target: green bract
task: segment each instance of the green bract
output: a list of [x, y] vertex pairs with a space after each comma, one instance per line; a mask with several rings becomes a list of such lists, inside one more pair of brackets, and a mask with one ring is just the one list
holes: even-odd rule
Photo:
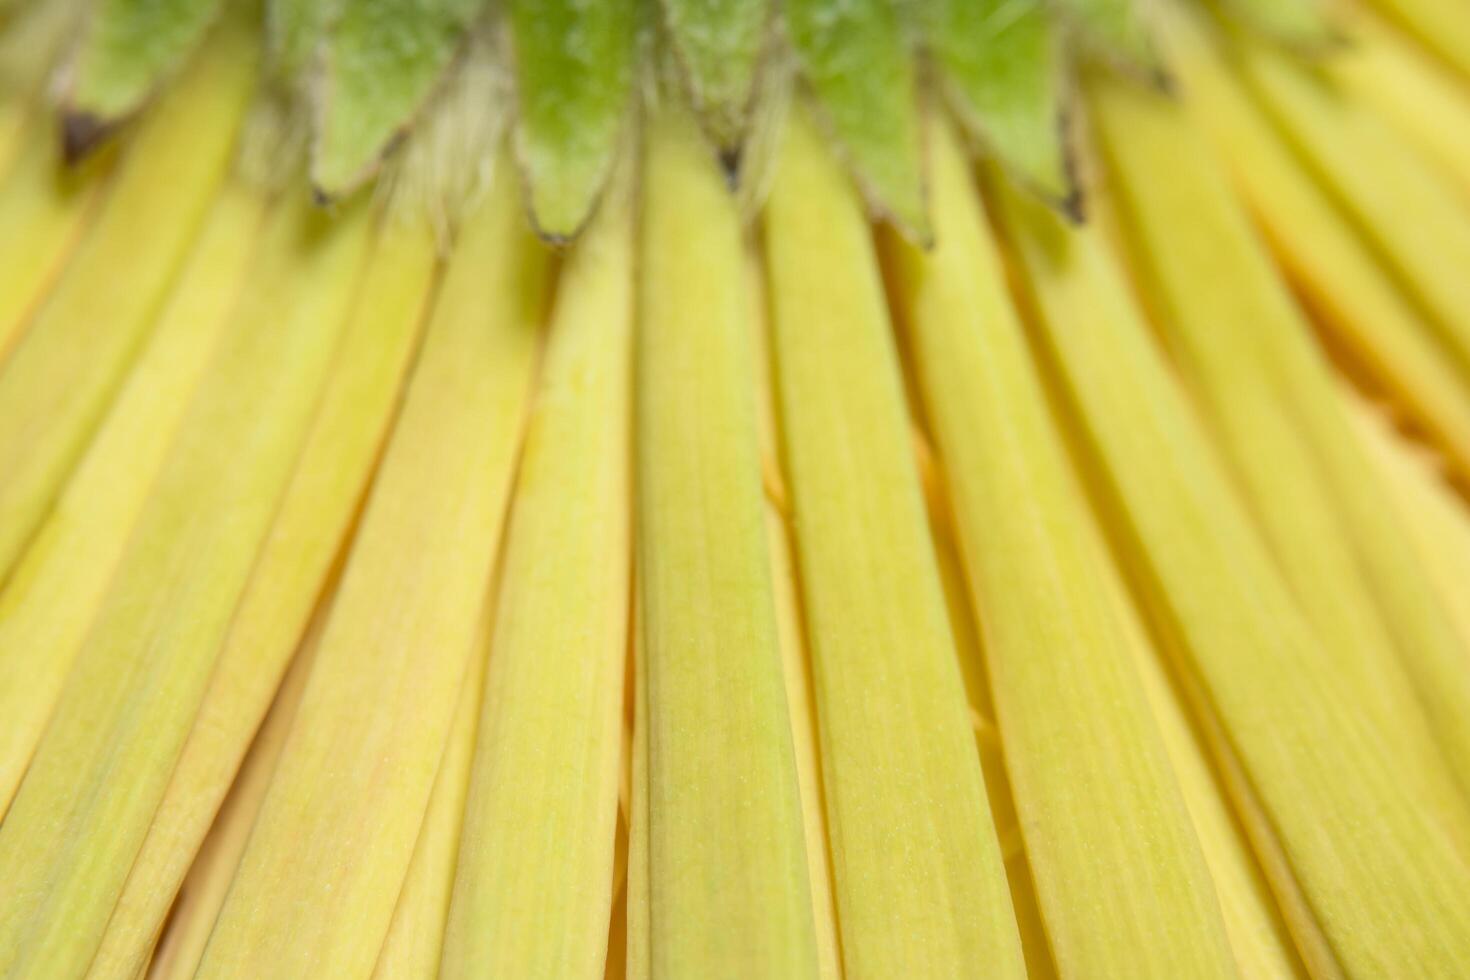
[[[93, 10], [77, 60], [67, 113], [79, 122], [69, 129], [82, 144], [93, 142], [80, 136], [97, 133], [114, 121], [138, 109], [164, 79], [179, 69], [224, 5], [222, 0], [101, 0]], [[73, 154], [86, 150], [87, 145], [72, 145]]]
[[769, 6], [768, 0], [660, 0], [669, 40], [686, 74], [690, 97], [699, 112], [703, 126], [727, 156], [736, 156], [745, 136], [757, 67], [768, 24]]
[[582, 227], [596, 202], [609, 171], [628, 106], [635, 18], [635, 0], [512, 0], [508, 5], [514, 41], [520, 117], [516, 149], [528, 179], [531, 213], [539, 231], [555, 239], [568, 239]]
[[[625, 123], [646, 108], [637, 93], [663, 90], [687, 104], [732, 181], [758, 199], [764, 189], [758, 163], [766, 156], [762, 104], [783, 105], [788, 91], [800, 92], [862, 187], [871, 207], [920, 243], [930, 237], [921, 126], [931, 79], [976, 145], [999, 160], [1019, 182], [1053, 205], [1081, 218], [1081, 197], [1070, 169], [1065, 125], [1067, 60], [1074, 52], [1159, 82], [1166, 72], [1138, 0], [740, 0], [241, 0], [98, 0], [76, 58], [64, 133], [73, 157], [105, 138], [190, 56], [223, 10], [243, 22], [264, 14], [266, 111], [243, 139], [247, 170], [293, 172], [291, 147], [311, 140], [310, 182], [321, 200], [343, 198], [371, 180], [441, 87], [475, 63], [494, 77], [450, 124], [455, 133], [473, 130], [475, 118], [509, 119], [512, 106], [500, 79], [514, 77], [514, 148], [525, 178], [532, 221], [544, 238], [563, 243], [575, 237], [594, 211], [621, 145]], [[1335, 37], [1316, 0], [1216, 0], [1227, 14], [1262, 33], [1303, 46]], [[423, 141], [434, 155], [485, 158], [451, 165], [487, 166], [489, 151], [453, 136]], [[481, 55], [465, 54], [473, 38]]]
[[1058, 0], [1056, 6], [1062, 17], [1069, 21], [1084, 51], [1103, 60], [1155, 78], [1162, 78], [1162, 64], [1137, 0]]
[[406, 129], [410, 119], [426, 100], [456, 50], [472, 17], [483, 7], [483, 0], [343, 0], [340, 17], [327, 35], [324, 91], [311, 171], [313, 183], [322, 195], [335, 198], [356, 188], [375, 172], [385, 151]]
[[1267, 35], [1295, 45], [1317, 47], [1335, 42], [1338, 38], [1319, 0], [1225, 0], [1223, 5], [1226, 13], [1249, 27], [1257, 28]]
[[845, 151], [871, 202], [916, 239], [928, 240], [928, 218], [924, 199], [918, 115], [912, 57], [891, 0], [787, 0], [784, 10], [792, 44], [807, 80], [834, 135]]
[[320, 42], [343, 0], [270, 0], [266, 9], [268, 54], [272, 71], [281, 79], [294, 80], [305, 74], [311, 64]]
[[1061, 202], [1074, 212], [1078, 206], [1077, 192], [1069, 172], [1062, 122], [1062, 93], [1053, 32], [1039, 0], [932, 0], [924, 6], [926, 43], [937, 63], [949, 100], [965, 127], [1024, 183], [1053, 202]]

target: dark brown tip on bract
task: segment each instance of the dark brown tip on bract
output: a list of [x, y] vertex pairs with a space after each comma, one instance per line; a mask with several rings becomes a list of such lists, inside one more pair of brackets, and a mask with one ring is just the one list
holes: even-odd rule
[[1078, 226], [1085, 224], [1087, 219], [1085, 195], [1080, 187], [1074, 185], [1068, 194], [1058, 202], [1059, 208], [1071, 224]]
[[549, 230], [536, 219], [534, 212], [530, 212], [530, 223], [534, 232], [542, 242], [551, 247], [560, 249], [568, 247], [580, 234], [582, 226], [570, 232], [562, 232]]
[[313, 204], [318, 207], [322, 208], [326, 208], [332, 205], [335, 201], [335, 197], [319, 185], [313, 183], [311, 187], [311, 193]]
[[733, 190], [738, 187], [740, 180], [740, 172], [743, 156], [743, 145], [721, 147], [718, 152], [719, 160], [729, 188]]
[[1062, 105], [1057, 114], [1057, 129], [1061, 152], [1061, 161], [1065, 193], [1060, 198], [1052, 197], [1055, 205], [1072, 225], [1081, 227], [1087, 221], [1086, 198], [1079, 172], [1072, 115], [1068, 106]]
[[61, 125], [62, 153], [67, 165], [77, 165], [103, 144], [116, 129], [115, 121], [104, 119], [90, 112], [71, 110], [63, 113]]
[[1155, 89], [1164, 95], [1173, 98], [1179, 94], [1179, 87], [1175, 76], [1165, 67], [1161, 65], [1151, 69], [1149, 81]]

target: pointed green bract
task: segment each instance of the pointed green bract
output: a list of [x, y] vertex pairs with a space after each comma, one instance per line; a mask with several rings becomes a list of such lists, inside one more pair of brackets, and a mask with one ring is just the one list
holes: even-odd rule
[[1320, 0], [1221, 0], [1222, 9], [1226, 15], [1247, 27], [1289, 44], [1306, 48], [1324, 48], [1341, 40]]
[[912, 55], [892, 0], [787, 0], [784, 10], [790, 37], [805, 77], [822, 108], [822, 114], [857, 175], [871, 205], [896, 222], [912, 239], [927, 240], [930, 229], [924, 197], [919, 121]]
[[937, 60], [951, 105], [971, 136], [978, 140], [1022, 182], [1051, 201], [1063, 203], [1075, 211], [1075, 184], [1069, 170], [1063, 130], [1060, 74], [1052, 32], [1041, 0], [932, 0], [924, 6], [925, 41]]
[[759, 57], [766, 31], [770, 7], [769, 0], [661, 0], [668, 35], [687, 77], [690, 95], [705, 130], [728, 155], [737, 152], [746, 130]]
[[528, 182], [531, 214], [538, 231], [554, 239], [567, 239], [577, 232], [589, 216], [605, 184], [628, 103], [635, 19], [635, 0], [605, 0], [593, 4], [580, 0], [511, 0], [509, 11], [516, 53], [520, 121], [516, 136], [516, 150]]
[[328, 35], [326, 51], [324, 98], [312, 160], [312, 180], [319, 192], [333, 198], [354, 190], [375, 172], [383, 156], [433, 90], [483, 0], [342, 0], [341, 15]]
[[[1089, 54], [1100, 57], [1110, 63], [1143, 73], [1158, 80], [1161, 76], [1162, 64], [1140, 7], [1140, 0], [1057, 0], [1056, 6], [1062, 16], [1072, 24], [1081, 48]], [[1264, 4], [1276, 0], [1262, 0]]]
[[277, 77], [286, 80], [293, 80], [304, 74], [309, 67], [328, 26], [344, 0], [268, 0], [266, 13], [267, 29], [267, 48], [270, 71]]
[[222, 0], [103, 0], [93, 9], [76, 62], [74, 81], [67, 108], [70, 115], [91, 117], [93, 125], [109, 123], [138, 109], [167, 77], [177, 71], [203, 38], [206, 31], [224, 5]]

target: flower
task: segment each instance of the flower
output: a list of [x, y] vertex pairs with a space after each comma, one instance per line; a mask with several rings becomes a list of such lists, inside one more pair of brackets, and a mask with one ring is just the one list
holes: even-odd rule
[[18, 977], [1451, 976], [1470, 964], [1470, 293], [1470, 19], [1449, 0], [1330, 10], [1304, 0], [1170, 0], [1154, 8], [1119, 0], [335, 0], [9, 0], [0, 6], [0, 807], [0, 975]]

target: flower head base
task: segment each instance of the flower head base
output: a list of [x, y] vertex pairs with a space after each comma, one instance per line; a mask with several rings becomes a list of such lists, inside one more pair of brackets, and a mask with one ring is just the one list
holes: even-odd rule
[[[495, 7], [480, 0], [335, 0], [328, 2], [269, 0], [262, 15], [241, 0], [97, 0], [80, 20], [81, 43], [68, 54], [62, 128], [69, 157], [87, 154], [168, 87], [219, 19], [265, 17], [267, 86], [311, 124], [310, 177], [320, 199], [337, 199], [361, 187], [428, 117], [434, 94], [455, 72], [465, 45], [494, 46], [515, 85], [482, 111], [515, 118], [515, 141], [534, 223], [549, 239], [567, 241], [588, 221], [640, 105], [638, 73], [690, 103], [713, 147], [734, 175], [744, 168], [761, 106], [794, 83], [814, 103], [819, 121], [863, 189], [871, 207], [920, 242], [929, 238], [920, 120], [930, 87], [942, 93], [975, 139], [1039, 194], [1077, 212], [1081, 195], [1067, 162], [1066, 105], [1073, 63], [1093, 58], [1160, 79], [1166, 71], [1142, 11], [1130, 0], [1069, 0], [1053, 10], [1033, 0], [929, 0], [919, 5], [880, 0], [725, 0], [606, 0], [523, 0]], [[1308, 0], [1261, 6], [1242, 0], [1239, 13], [1297, 41], [1329, 36], [1329, 28]]]

